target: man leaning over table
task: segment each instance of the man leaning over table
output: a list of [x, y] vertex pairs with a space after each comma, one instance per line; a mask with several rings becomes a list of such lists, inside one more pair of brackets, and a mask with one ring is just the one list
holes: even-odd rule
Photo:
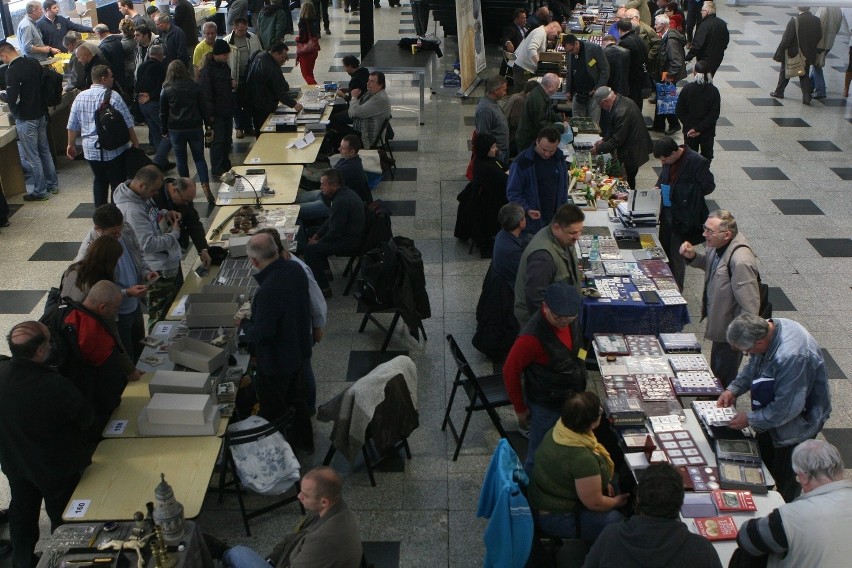
[[756, 264], [756, 259], [744, 236], [738, 231], [737, 222], [728, 210], [715, 210], [708, 215], [703, 227], [703, 235], [706, 240], [704, 251], [700, 252], [687, 240], [681, 246], [679, 252], [688, 265], [705, 271], [701, 314], [702, 318], [707, 320], [704, 338], [712, 341], [710, 368], [726, 388], [736, 378], [743, 356], [742, 352], [733, 348], [727, 341], [725, 334], [731, 321], [742, 312], [758, 314], [760, 305], [760, 296], [758, 282], [759, 275]]
[[32, 320], [14, 325], [7, 337], [11, 358], [0, 355], [0, 466], [9, 483], [11, 498], [8, 514], [10, 539], [13, 547], [12, 568], [32, 568], [38, 560], [33, 553], [39, 538], [39, 518], [43, 501], [52, 531], [62, 523], [62, 515], [84, 470], [91, 462], [83, 432], [92, 424], [94, 417], [91, 405], [71, 382], [45, 363], [51, 350], [50, 332], [44, 324]]
[[513, 69], [514, 92], [520, 92], [527, 81], [535, 76], [541, 52], [547, 50], [547, 42], [555, 40], [562, 31], [561, 24], [557, 22], [551, 22], [545, 25], [541, 25], [530, 31], [528, 35], [522, 40], [515, 51], [516, 57]]
[[791, 462], [791, 455], [796, 446], [805, 440], [812, 439], [821, 431], [831, 412], [831, 407], [825, 363], [818, 343], [802, 325], [792, 320], [781, 318], [767, 320], [750, 313], [743, 313], [733, 320], [727, 330], [727, 340], [731, 346], [749, 355], [749, 361], [718, 399], [717, 405], [723, 407], [733, 406], [738, 396], [748, 391], [751, 398], [751, 411], [737, 413], [728, 425], [733, 429], [740, 429], [750, 426], [759, 432], [757, 438], [763, 460], [775, 480], [777, 489], [787, 503], [796, 498], [800, 491]]

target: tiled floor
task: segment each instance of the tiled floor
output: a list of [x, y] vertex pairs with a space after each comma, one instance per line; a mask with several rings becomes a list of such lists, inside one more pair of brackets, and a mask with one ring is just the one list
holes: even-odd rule
[[[475, 415], [458, 461], [450, 461], [454, 444], [439, 428], [455, 371], [443, 337], [451, 332], [478, 372], [491, 372], [491, 365], [469, 344], [475, 327], [475, 308], [488, 263], [452, 237], [459, 192], [464, 188], [472, 119], [481, 87], [465, 102], [444, 89], [427, 98], [426, 126], [417, 126], [418, 92], [408, 77], [390, 76], [388, 86], [394, 114], [396, 180], [382, 182], [374, 196], [392, 203], [394, 233], [412, 238], [423, 253], [433, 316], [424, 322], [429, 340], [416, 343], [400, 328], [391, 342], [390, 350], [407, 351], [417, 364], [420, 428], [409, 438], [413, 459], [393, 459], [377, 473], [378, 487], [371, 487], [363, 467], [345, 475], [344, 495], [359, 517], [361, 537], [370, 560], [381, 568], [400, 566], [482, 566], [484, 521], [475, 515], [483, 474], [498, 437], [486, 416]], [[800, 105], [797, 84], [789, 85], [787, 100], [768, 98], [777, 81], [777, 67], [762, 55], [774, 49], [790, 8], [735, 9], [718, 3], [719, 15], [738, 31], [715, 81], [723, 96], [713, 167], [718, 189], [710, 196], [713, 205], [731, 210], [759, 258], [762, 281], [769, 283], [776, 317], [791, 317], [809, 328], [824, 349], [832, 379], [833, 415], [824, 434], [839, 446], [852, 469], [852, 397], [846, 377], [852, 377], [852, 347], [847, 339], [852, 329], [852, 159], [852, 109], [840, 96], [842, 73], [827, 66], [828, 104]], [[85, 163], [58, 159], [62, 192], [48, 202], [23, 205], [11, 218], [12, 226], [2, 230], [0, 326], [4, 334], [16, 322], [41, 315], [46, 290], [54, 285], [90, 225], [91, 174]], [[336, 275], [326, 336], [312, 357], [321, 402], [332, 398], [377, 360], [383, 334], [373, 326], [357, 334], [360, 318], [353, 298], [341, 296], [347, 279], [340, 277], [346, 258], [335, 260]], [[249, 544], [265, 555], [298, 518], [294, 506], [252, 521], [253, 538], [243, 536], [236, 500], [231, 496], [221, 505], [209, 497], [198, 520], [205, 530], [231, 542]], [[333, 35], [324, 37], [317, 67], [319, 80], [346, 80], [338, 69], [343, 55], [357, 50], [358, 16], [331, 9]], [[397, 39], [411, 16], [386, 6], [375, 12], [377, 38]], [[686, 329], [700, 334], [699, 309], [703, 273], [689, 269], [685, 292], [693, 322]], [[329, 424], [317, 423], [317, 453], [307, 467], [321, 461], [328, 446]], [[638, 184], [649, 188], [657, 178], [654, 159], [639, 171]], [[444, 41], [441, 71], [451, 66], [457, 52], [452, 40]], [[846, 62], [847, 37], [836, 38], [836, 67]], [[292, 85], [302, 85], [300, 70], [288, 68], [285, 75]], [[0, 475], [0, 508], [8, 502], [8, 489]], [[248, 138], [237, 145], [237, 164], [249, 148]], [[514, 431], [513, 413], [503, 410], [504, 425]], [[488, 46], [489, 63], [496, 70], [498, 51]], [[338, 456], [334, 466], [348, 472], [348, 465]], [[207, 216], [207, 208], [199, 201], [199, 212]], [[254, 497], [248, 501], [256, 506], [264, 500]], [[459, 408], [452, 415], [461, 422]], [[654, 110], [645, 104], [645, 116]], [[387, 323], [391, 315], [377, 316]]]

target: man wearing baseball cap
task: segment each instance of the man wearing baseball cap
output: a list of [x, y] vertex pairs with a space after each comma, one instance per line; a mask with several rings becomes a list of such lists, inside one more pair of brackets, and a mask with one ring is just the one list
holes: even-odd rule
[[[532, 471], [534, 454], [544, 435], [559, 419], [562, 406], [569, 394], [586, 390], [586, 373], [584, 361], [579, 358], [580, 345], [572, 336], [571, 325], [579, 315], [582, 298], [576, 287], [562, 279], [546, 288], [543, 304], [523, 328], [511, 349], [503, 367], [504, 382], [518, 419], [519, 426], [523, 429], [529, 428], [529, 445], [525, 468], [529, 475]], [[522, 373], [525, 378], [522, 389], [521, 378]]]

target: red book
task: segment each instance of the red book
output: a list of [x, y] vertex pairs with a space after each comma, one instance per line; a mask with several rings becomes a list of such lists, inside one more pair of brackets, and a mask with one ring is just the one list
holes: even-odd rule
[[717, 490], [712, 492], [713, 499], [719, 512], [730, 511], [756, 511], [757, 508], [754, 502], [751, 492], [746, 490]]
[[738, 532], [737, 526], [731, 516], [717, 516], [719, 517], [699, 518], [694, 519], [696, 527], [700, 535], [712, 541], [725, 540], [732, 540], [736, 539]]

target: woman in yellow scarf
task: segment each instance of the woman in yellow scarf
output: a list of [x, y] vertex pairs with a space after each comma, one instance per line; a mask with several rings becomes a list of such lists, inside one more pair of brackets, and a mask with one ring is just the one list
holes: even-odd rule
[[600, 423], [602, 413], [599, 396], [589, 391], [571, 394], [564, 403], [560, 420], [545, 436], [535, 455], [534, 466], [529, 492], [529, 499], [538, 527], [549, 535], [565, 538], [581, 538], [590, 543], [594, 541], [606, 525], [621, 521], [624, 516], [617, 510], [626, 505], [630, 494], [617, 495], [611, 483], [614, 472], [614, 464], [608, 452], [596, 439], [593, 431]]

